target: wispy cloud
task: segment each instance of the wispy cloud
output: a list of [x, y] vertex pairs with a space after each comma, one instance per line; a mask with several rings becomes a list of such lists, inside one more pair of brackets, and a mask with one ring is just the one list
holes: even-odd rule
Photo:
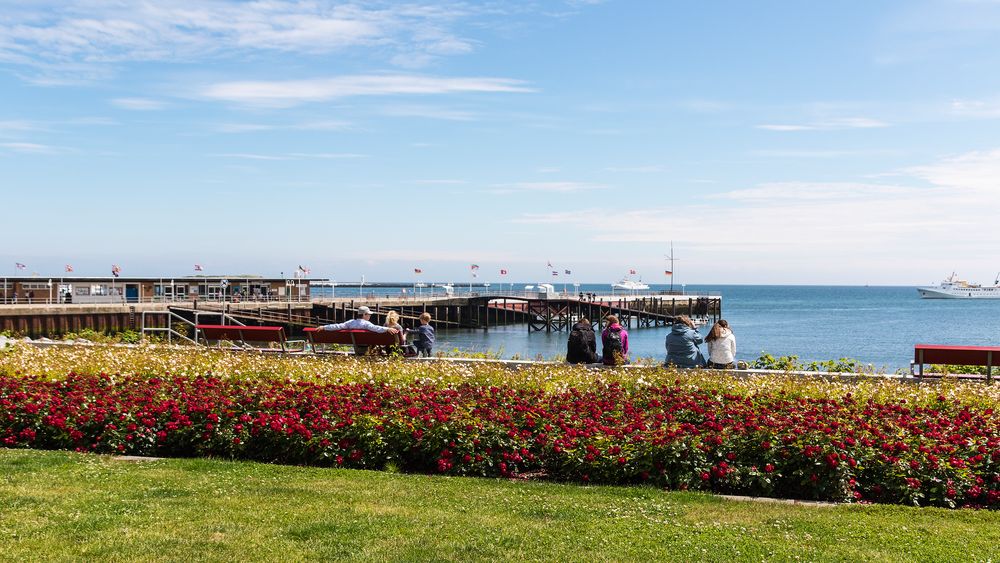
[[890, 149], [850, 150], [826, 149], [761, 149], [752, 151], [748, 154], [755, 156], [777, 158], [815, 158], [826, 159], [852, 157], [887, 156], [894, 155], [898, 155], [901, 151]]
[[554, 181], [552, 182], [519, 182], [494, 185], [490, 192], [497, 194], [504, 194], [518, 192], [543, 192], [566, 193], [590, 190], [597, 190], [607, 188], [607, 185], [580, 182], [566, 181]]
[[806, 131], [837, 130], [856, 129], [864, 129], [888, 127], [889, 123], [881, 120], [864, 117], [844, 117], [814, 121], [803, 123], [767, 124], [762, 124], [757, 126], [758, 129], [783, 132]]
[[950, 110], [952, 114], [963, 117], [984, 118], [993, 119], [1000, 118], [1000, 99], [980, 100], [953, 100], [950, 105]]
[[213, 100], [233, 102], [247, 105], [270, 107], [287, 107], [309, 102], [320, 102], [356, 96], [419, 95], [495, 92], [512, 93], [522, 93], [535, 91], [522, 81], [508, 78], [474, 77], [442, 77], [402, 74], [360, 75], [304, 80], [280, 81], [249, 81], [225, 82], [207, 86], [198, 93], [200, 97]]
[[[658, 208], [617, 208], [614, 221], [606, 221], [607, 210], [601, 207], [550, 213], [526, 213], [515, 222], [539, 225], [585, 226], [595, 242], [636, 243], [660, 243], [688, 238], [686, 245], [727, 249], [731, 260], [734, 249], [751, 249], [786, 259], [814, 264], [817, 253], [850, 257], [855, 267], [871, 256], [871, 268], [879, 269], [878, 257], [891, 256], [895, 260], [924, 260], [929, 250], [960, 254], [953, 246], [954, 234], [963, 233], [964, 255], [991, 255], [1000, 243], [1000, 232], [995, 227], [995, 217], [1000, 216], [1000, 153], [1000, 149], [959, 155], [927, 165], [903, 170], [895, 183], [811, 182], [766, 183]], [[704, 219], [708, 217], [720, 228], [706, 229]], [[690, 238], [690, 233], [699, 233], [696, 239]]]
[[0, 20], [0, 61], [11, 64], [32, 66], [49, 71], [58, 70], [80, 75], [92, 68], [125, 62], [202, 60], [242, 52], [273, 51], [320, 55], [352, 48], [369, 48], [385, 54], [388, 60], [402, 56], [421, 65], [441, 56], [470, 52], [476, 43], [452, 30], [458, 23], [489, 14], [489, 10], [462, 3], [361, 4], [284, 0], [245, 2], [233, 0], [181, 0], [165, 3], [125, 0], [108, 3], [85, 0], [40, 1], [5, 7], [4, 18]]
[[397, 117], [413, 117], [457, 121], [472, 121], [480, 118], [476, 113], [471, 111], [446, 108], [423, 105], [398, 105], [396, 106], [388, 106], [381, 109], [382, 115]]
[[655, 173], [664, 171], [664, 167], [660, 165], [646, 165], [642, 166], [620, 167], [608, 167], [604, 168], [605, 171], [619, 173]]
[[297, 123], [285, 124], [243, 123], [224, 123], [216, 125], [213, 129], [217, 132], [224, 133], [251, 133], [264, 131], [285, 130], [324, 131], [342, 131], [351, 129], [353, 125], [349, 122], [337, 120], [321, 120]]
[[416, 180], [411, 183], [422, 185], [445, 185], [449, 186], [458, 185], [463, 185], [469, 182], [465, 180], [451, 179], [431, 179], [429, 180]]
[[145, 98], [117, 98], [110, 100], [112, 104], [121, 108], [136, 111], [155, 111], [164, 109], [167, 104], [160, 100]]
[[368, 155], [353, 153], [298, 153], [276, 154], [238, 153], [219, 153], [211, 156], [227, 158], [268, 161], [282, 161], [302, 159], [350, 159], [367, 158]]
[[0, 148], [7, 149], [8, 151], [25, 154], [54, 154], [64, 152], [65, 149], [48, 145], [25, 142], [7, 142], [5, 143], [0, 143]]

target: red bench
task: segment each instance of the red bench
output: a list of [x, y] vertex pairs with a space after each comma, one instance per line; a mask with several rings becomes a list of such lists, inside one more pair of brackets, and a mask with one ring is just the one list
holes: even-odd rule
[[[368, 346], [381, 346], [384, 350], [391, 346], [403, 346], [402, 335], [398, 333], [394, 334], [387, 332], [381, 333], [360, 329], [340, 330], [336, 331], [320, 330], [316, 328], [305, 328], [305, 332], [314, 349], [316, 344], [336, 344], [367, 347]], [[404, 351], [404, 356], [409, 357], [416, 354], [409, 354]]]
[[914, 349], [914, 362], [918, 367], [917, 377], [924, 377], [924, 364], [942, 364], [976, 366], [982, 366], [987, 368], [986, 380], [992, 382], [992, 366], [1000, 364], [1000, 347], [988, 346], [964, 346], [917, 344]]
[[214, 340], [218, 342], [225, 340], [239, 342], [245, 345], [253, 343], [279, 344], [282, 352], [288, 351], [288, 341], [282, 326], [251, 326], [229, 325], [204, 325], [200, 324], [195, 326], [205, 340]]

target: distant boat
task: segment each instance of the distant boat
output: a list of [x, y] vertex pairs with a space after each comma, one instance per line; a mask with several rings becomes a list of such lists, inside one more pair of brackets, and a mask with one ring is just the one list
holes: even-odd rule
[[918, 287], [917, 290], [921, 298], [932, 299], [1000, 299], [1000, 274], [992, 286], [983, 286], [979, 284], [971, 284], [965, 280], [959, 279], [954, 272], [937, 286]]
[[616, 283], [612, 284], [612, 289], [626, 290], [629, 291], [646, 290], [651, 289], [649, 285], [645, 284], [640, 280], [636, 281], [626, 278], [624, 278]]

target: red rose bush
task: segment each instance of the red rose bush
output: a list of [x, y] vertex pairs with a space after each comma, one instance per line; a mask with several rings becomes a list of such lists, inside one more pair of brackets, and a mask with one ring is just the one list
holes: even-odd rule
[[[372, 362], [254, 358], [237, 359], [218, 353], [143, 350], [126, 352], [13, 351], [0, 359], [0, 446], [153, 456], [205, 456], [281, 463], [375, 469], [394, 467], [405, 471], [507, 478], [527, 473], [561, 481], [608, 484], [646, 483], [666, 488], [848, 502], [858, 501], [943, 506], [1000, 507], [1000, 420], [995, 389], [951, 384], [920, 386], [877, 381], [854, 384], [772, 377], [741, 380], [716, 374], [679, 374], [665, 370], [591, 372], [559, 365], [513, 372], [489, 366], [474, 367], [408, 362]], [[72, 371], [72, 366], [95, 366], [101, 353], [115, 357], [107, 363], [132, 369], [118, 373]], [[41, 367], [34, 371], [28, 366], [34, 358]]]

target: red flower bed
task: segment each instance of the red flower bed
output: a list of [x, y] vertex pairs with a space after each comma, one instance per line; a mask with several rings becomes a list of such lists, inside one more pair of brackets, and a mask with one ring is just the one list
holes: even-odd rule
[[245, 381], [207, 377], [160, 378], [70, 375], [62, 381], [0, 376], [0, 445], [158, 456], [208, 456], [285, 463], [381, 469], [390, 463], [404, 470], [458, 475], [509, 476], [524, 472], [543, 472], [551, 479], [590, 483], [647, 483], [672, 488], [794, 498], [1000, 508], [1000, 419], [995, 412], [941, 400], [931, 407], [854, 401], [849, 395], [837, 400], [792, 398], [780, 394], [747, 396], [713, 394], [668, 386], [629, 391], [617, 385], [555, 393], [502, 387], [364, 384], [325, 384], [285, 381]]

